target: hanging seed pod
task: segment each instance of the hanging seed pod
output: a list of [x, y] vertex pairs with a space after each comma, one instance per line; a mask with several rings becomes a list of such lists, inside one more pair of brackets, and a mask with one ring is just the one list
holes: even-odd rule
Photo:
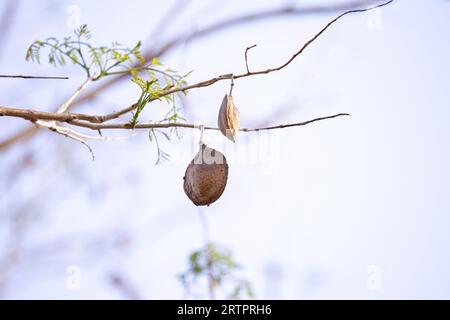
[[227, 93], [223, 99], [219, 112], [218, 121], [218, 126], [223, 135], [229, 139], [234, 142], [236, 141], [236, 135], [239, 130], [240, 126], [240, 114], [238, 109], [234, 105], [232, 96]]
[[222, 194], [226, 186], [228, 174], [228, 165], [225, 156], [217, 150], [207, 147], [205, 143], [201, 143], [199, 151], [187, 168], [184, 178], [184, 190], [186, 194], [193, 203], [198, 206], [208, 206], [219, 198]]

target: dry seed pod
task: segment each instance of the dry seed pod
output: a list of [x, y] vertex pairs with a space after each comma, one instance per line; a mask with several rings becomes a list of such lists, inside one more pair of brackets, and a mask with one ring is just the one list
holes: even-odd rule
[[207, 147], [206, 144], [201, 144], [200, 150], [187, 168], [184, 178], [184, 191], [189, 198], [195, 205], [200, 206], [209, 205], [217, 200], [222, 194], [226, 186], [228, 174], [228, 165], [225, 156], [217, 150]]
[[223, 100], [219, 111], [218, 122], [218, 126], [223, 135], [235, 143], [236, 135], [239, 130], [240, 126], [240, 114], [238, 110], [234, 105], [232, 95], [226, 94]]

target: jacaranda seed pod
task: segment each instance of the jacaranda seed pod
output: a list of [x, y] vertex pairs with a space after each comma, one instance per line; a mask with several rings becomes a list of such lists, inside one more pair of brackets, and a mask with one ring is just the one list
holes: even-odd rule
[[223, 99], [219, 112], [218, 119], [218, 126], [222, 134], [235, 143], [236, 139], [236, 135], [239, 130], [240, 126], [240, 114], [237, 108], [235, 107], [232, 96], [228, 94], [226, 94]]
[[184, 178], [184, 190], [186, 194], [193, 203], [198, 206], [208, 206], [219, 198], [222, 194], [227, 184], [228, 172], [228, 165], [225, 156], [217, 150], [207, 147], [205, 143], [201, 143], [199, 151], [187, 168]]

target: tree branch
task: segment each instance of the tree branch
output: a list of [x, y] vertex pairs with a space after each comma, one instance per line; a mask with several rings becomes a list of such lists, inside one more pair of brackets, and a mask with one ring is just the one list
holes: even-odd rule
[[69, 78], [70, 77], [48, 76], [39, 76], [21, 75], [0, 75], [0, 78], [10, 78], [29, 79], [50, 80], [68, 80]]
[[36, 123], [36, 125], [47, 128], [52, 131], [81, 143], [88, 149], [92, 157], [93, 162], [95, 160], [95, 156], [92, 149], [86, 141], [87, 138], [81, 134], [72, 130], [68, 128], [62, 127], [50, 122], [42, 121], [40, 123]]
[[20, 4], [20, 0], [9, 0], [6, 4], [5, 9], [0, 16], [0, 31], [1, 29], [0, 38], [0, 43], [2, 44], [0, 48], [0, 57], [1, 59], [4, 52], [4, 48], [6, 48], [10, 39], [10, 36], [14, 33], [10, 31], [17, 17], [18, 9]]
[[[105, 118], [104, 116], [92, 116], [75, 113], [54, 113], [12, 108], [0, 107], [0, 116], [8, 116], [22, 118], [33, 122], [33, 123], [39, 120], [65, 122], [71, 125], [86, 128], [93, 130], [116, 129], [157, 129], [172, 128], [176, 127], [183, 128], [200, 129], [200, 125], [181, 123], [155, 123], [151, 122], [147, 123], [139, 123], [134, 126], [130, 123], [117, 123], [107, 124], [103, 123]], [[318, 121], [344, 116], [351, 116], [347, 113], [339, 113], [331, 116], [317, 118], [303, 122], [258, 128], [241, 128], [240, 131], [247, 132], [268, 130], [279, 129], [297, 126], [303, 126]], [[204, 130], [220, 130], [216, 127], [206, 127], [205, 125]]]
[[[85, 89], [88, 84], [92, 82], [92, 78], [88, 78], [74, 93], [66, 102], [61, 105], [55, 113], [46, 113], [52, 115], [47, 117], [49, 119], [46, 119], [45, 112], [42, 119], [38, 117], [40, 113], [32, 110], [27, 110], [15, 109], [11, 110], [18, 115], [23, 115], [36, 124], [36, 126], [46, 128], [64, 136], [72, 139], [81, 143], [87, 147], [92, 156], [92, 160], [96, 159], [95, 158], [94, 153], [89, 145], [86, 140], [91, 139], [97, 138], [104, 139], [103, 137], [94, 137], [85, 135], [68, 128], [63, 127], [58, 125], [54, 119], [55, 115], [61, 115], [65, 113], [73, 102], [81, 92]], [[2, 112], [3, 107], [0, 107], [0, 115], [4, 115], [5, 111]], [[8, 112], [7, 107], [5, 112]], [[53, 121], [45, 121], [47, 120], [51, 120]]]
[[17, 108], [7, 107], [0, 106], [0, 116], [5, 116], [21, 118], [34, 122], [40, 120], [46, 121], [69, 122], [76, 119], [88, 121], [92, 121], [95, 117], [81, 114], [73, 113], [56, 113], [52, 112], [38, 111], [27, 109], [21, 109]]
[[[66, 112], [60, 113], [38, 112], [40, 111], [18, 109], [14, 108], [0, 107], [0, 116], [7, 116], [20, 117], [34, 122], [42, 120], [49, 120], [69, 123], [73, 125], [82, 126], [87, 128], [106, 129], [111, 129], [115, 126], [122, 126], [123, 129], [131, 129], [130, 124], [112, 125], [99, 125], [105, 122], [117, 118], [136, 109], [138, 104], [134, 104], [130, 106], [115, 112], [101, 116], [92, 116]], [[166, 90], [159, 94], [159, 98], [172, 94], [197, 88], [201, 88], [209, 86], [217, 82], [230, 79], [237, 79], [252, 76], [266, 74], [281, 70], [287, 66], [328, 29], [332, 25], [344, 16], [354, 13], [364, 12], [390, 4], [393, 0], [368, 8], [362, 9], [355, 9], [344, 12], [331, 21], [318, 33], [308, 41], [288, 60], [280, 66], [263, 70], [252, 72], [247, 68], [247, 72], [240, 74], [227, 74], [193, 84], [181, 87], [173, 87]], [[269, 16], [275, 16], [283, 14], [329, 12], [343, 7], [341, 6], [329, 7], [293, 8], [291, 7], [244, 16], [222, 22], [204, 29], [201, 31], [183, 38], [186, 41], [194, 37], [231, 25], [248, 21], [260, 19]], [[30, 136], [34, 133], [32, 129], [21, 133], [17, 137], [13, 137], [0, 144], [0, 149], [20, 139]], [[158, 128], [167, 124], [139, 124], [134, 128]], [[176, 39], [158, 51], [159, 55], [165, 52], [172, 46], [182, 40]], [[345, 5], [357, 6], [370, 1], [354, 1]], [[258, 128], [256, 129], [245, 129], [249, 131], [266, 130], [265, 128]], [[169, 124], [172, 126], [191, 126], [184, 124]], [[89, 97], [83, 97], [78, 102], [85, 100]], [[158, 98], [151, 98], [150, 103]], [[297, 124], [292, 124], [287, 126], [294, 126]], [[214, 128], [205, 128], [208, 129], [216, 129]], [[111, 80], [107, 83], [111, 84]]]
[[245, 61], [247, 73], [251, 73], [250, 72], [248, 64], [248, 51], [257, 46], [256, 44], [253, 45], [246, 48], [244, 56], [245, 56]]
[[[201, 125], [182, 123], [139, 123], [133, 127], [130, 123], [112, 124], [94, 124], [81, 121], [72, 121], [70, 124], [77, 126], [88, 128], [93, 130], [116, 129], [159, 129], [172, 128], [176, 127], [181, 128], [200, 129]], [[240, 131], [245, 132], [250, 132], [270, 130], [287, 128], [291, 127], [304, 126], [314, 122], [335, 118], [343, 116], [351, 116], [347, 113], [339, 113], [334, 115], [316, 118], [314, 119], [302, 122], [257, 128], [241, 128]], [[204, 130], [215, 130], [217, 131], [221, 129], [216, 127], [212, 127], [204, 126]]]
[[87, 78], [82, 84], [73, 94], [67, 101], [58, 108], [57, 113], [63, 113], [67, 111], [71, 105], [80, 94], [93, 80], [92, 78]]

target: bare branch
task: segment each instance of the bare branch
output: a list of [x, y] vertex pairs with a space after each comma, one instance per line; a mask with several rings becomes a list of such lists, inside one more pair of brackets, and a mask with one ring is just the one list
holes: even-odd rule
[[6, 149], [11, 146], [19, 142], [19, 141], [23, 141], [33, 137], [39, 130], [39, 128], [35, 126], [28, 126], [30, 127], [24, 129], [17, 133], [7, 138], [1, 142], [0, 143], [0, 150]]
[[50, 76], [39, 76], [21, 75], [0, 75], [0, 78], [10, 78], [29, 79], [48, 80], [68, 80], [69, 78], [70, 77]]
[[0, 31], [1, 29], [0, 38], [0, 43], [2, 44], [0, 48], [0, 59], [4, 52], [4, 48], [6, 48], [8, 44], [10, 37], [13, 33], [11, 31], [14, 23], [17, 17], [19, 11], [18, 9], [20, 4], [20, 0], [9, 0], [6, 4], [4, 12], [0, 15]]
[[76, 113], [72, 113], [68, 112], [62, 113], [39, 111], [34, 110], [0, 106], [0, 116], [6, 116], [20, 118], [34, 122], [41, 121], [51, 121], [71, 123], [75, 120], [81, 120], [93, 123], [101, 123], [115, 119], [126, 113], [130, 112], [136, 108], [135, 103], [129, 107], [117, 112], [112, 113], [107, 115], [89, 115]]
[[[87, 122], [75, 120], [69, 123], [72, 125], [88, 128], [93, 130], [116, 129], [161, 129], [178, 127], [181, 128], [200, 129], [201, 125], [190, 124], [184, 123], [138, 123], [133, 127], [130, 123], [110, 124], [95, 124]], [[241, 128], [240, 131], [245, 132], [249, 132], [269, 130], [288, 128], [291, 127], [304, 126], [311, 123], [328, 119], [331, 119], [343, 116], [351, 116], [347, 113], [339, 113], [334, 115], [316, 118], [311, 120], [296, 123], [279, 125], [267, 127], [255, 128]], [[204, 130], [220, 130], [216, 127], [210, 127], [204, 126]]]
[[[13, 108], [5, 107], [0, 106], [0, 116], [7, 116], [20, 118], [34, 122], [41, 120], [46, 123], [49, 121], [65, 122], [71, 125], [87, 128], [94, 130], [113, 129], [151, 129], [176, 127], [189, 128], [200, 128], [199, 125], [180, 123], [139, 123], [134, 126], [130, 123], [112, 124], [104, 124], [105, 121], [111, 120], [112, 116], [91, 116], [83, 114], [73, 113], [55, 113]], [[341, 116], [349, 116], [349, 113], [340, 113], [335, 115], [311, 120], [305, 122], [267, 127], [249, 129], [247, 128], [240, 129], [240, 131], [248, 132], [265, 130], [278, 129], [289, 127], [305, 125], [320, 120], [335, 118]], [[205, 127], [206, 130], [219, 130], [218, 128], [212, 127]], [[132, 109], [134, 105], [127, 108]], [[113, 114], [118, 116], [118, 113]]]
[[[198, 125], [182, 123], [139, 123], [134, 126], [130, 123], [110, 124], [103, 124], [111, 118], [111, 116], [91, 116], [83, 114], [73, 113], [53, 113], [22, 109], [1, 107], [0, 105], [0, 116], [8, 116], [22, 118], [34, 122], [41, 120], [46, 123], [49, 121], [65, 122], [71, 125], [81, 127], [88, 128], [93, 130], [114, 129], [151, 129], [176, 127], [189, 128], [200, 128], [200, 126]], [[248, 132], [255, 131], [278, 129], [296, 126], [302, 126], [320, 120], [335, 118], [341, 116], [349, 116], [349, 113], [340, 113], [335, 115], [311, 120], [305, 122], [275, 126], [249, 129], [249, 128], [240, 129], [240, 131]], [[217, 127], [205, 127], [206, 130], [219, 130]], [[127, 108], [132, 109], [134, 105]]]
[[87, 78], [82, 84], [67, 101], [62, 105], [58, 108], [57, 113], [62, 113], [66, 112], [74, 101], [85, 88], [93, 81], [92, 78]]
[[81, 143], [85, 146], [86, 146], [90, 153], [92, 157], [92, 161], [96, 160], [95, 159], [95, 156], [92, 149], [86, 141], [86, 136], [71, 129], [59, 126], [53, 123], [44, 121], [39, 121], [41, 122], [36, 122], [36, 125], [43, 127], [45, 127], [52, 131]]
[[[95, 160], [95, 156], [91, 148], [86, 140], [91, 139], [105, 139], [102, 137], [92, 136], [88, 136], [71, 129], [67, 128], [57, 125], [56, 121], [53, 118], [52, 121], [46, 121], [43, 119], [38, 118], [36, 119], [31, 119], [37, 126], [47, 128], [50, 130], [67, 137], [79, 142], [86, 146], [91, 154], [93, 162]], [[60, 106], [55, 114], [60, 115], [66, 112], [69, 108], [71, 104], [88, 84], [92, 82], [92, 78], [88, 78], [74, 93], [67, 101]], [[33, 112], [36, 117], [36, 112], [31, 111], [31, 115]], [[16, 109], [15, 111], [21, 111]]]
[[[57, 125], [56, 121], [58, 121], [58, 116], [64, 115], [73, 102], [92, 80], [91, 78], [88, 78], [74, 93], [70, 98], [57, 109], [56, 113], [40, 112], [20, 109], [0, 107], [0, 115], [5, 115], [5, 110], [5, 109], [9, 109], [6, 113], [10, 112], [35, 123], [37, 127], [43, 127], [79, 142], [86, 146], [91, 154], [93, 161], [95, 158], [93, 151], [86, 141], [89, 139], [99, 139], [106, 140], [102, 137], [92, 136], [88, 136], [68, 128]], [[60, 121], [64, 123], [68, 121]]]
[[176, 0], [163, 16], [160, 19], [154, 28], [148, 40], [154, 41], [155, 38], [161, 35], [161, 31], [167, 31], [168, 27], [176, 21], [177, 16], [181, 15], [191, 2], [190, 0]]
[[22, 118], [34, 122], [40, 120], [46, 121], [69, 122], [72, 120], [76, 119], [88, 121], [92, 121], [95, 117], [81, 114], [71, 113], [59, 113], [39, 111], [32, 110], [7, 107], [0, 106], [0, 116], [6, 116]]
[[[211, 257], [209, 250], [208, 249], [207, 262], [207, 267], [208, 287], [209, 299], [211, 300], [215, 300], [215, 289], [216, 285], [214, 276], [213, 271]], [[206, 216], [203, 208], [201, 207], [197, 207], [198, 209], [199, 216], [201, 223], [204, 241], [204, 247], [207, 248], [211, 244], [209, 240], [209, 226], [207, 216]]]
[[141, 300], [141, 297], [138, 291], [124, 276], [119, 273], [113, 273], [109, 275], [109, 280], [112, 286], [118, 290], [126, 299], [135, 300]]
[[246, 128], [240, 129], [240, 131], [247, 132], [263, 131], [266, 130], [280, 129], [292, 127], [303, 126], [310, 124], [314, 122], [320, 121], [328, 119], [331, 119], [343, 116], [351, 116], [350, 114], [346, 113], [340, 113], [334, 115], [316, 118], [314, 119], [298, 123], [289, 124], [285, 124], [273, 126], [259, 128], [247, 129]]
[[245, 61], [247, 73], [251, 73], [250, 72], [248, 64], [248, 51], [257, 46], [255, 43], [254, 45], [247, 47], [245, 51]]

